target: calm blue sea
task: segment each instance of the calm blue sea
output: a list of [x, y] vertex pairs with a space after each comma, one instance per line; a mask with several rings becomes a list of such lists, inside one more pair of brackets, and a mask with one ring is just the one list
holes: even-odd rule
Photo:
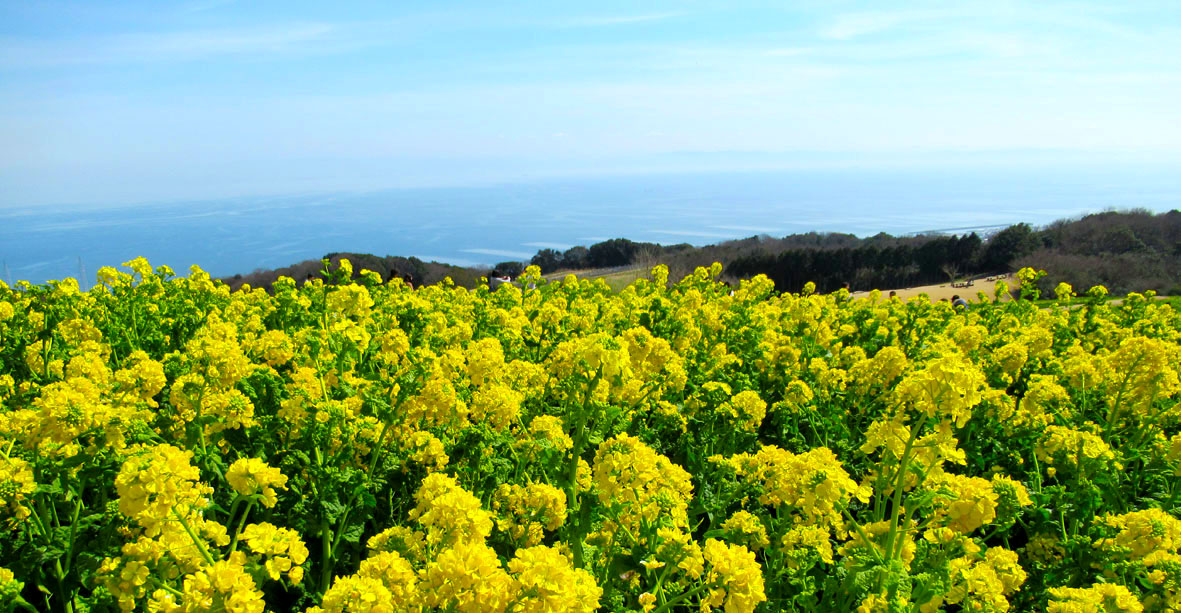
[[508, 260], [527, 260], [540, 248], [564, 249], [620, 236], [639, 241], [704, 244], [759, 234], [776, 236], [809, 231], [838, 231], [863, 235], [999, 226], [1025, 221], [1038, 226], [1062, 218], [1111, 209], [1144, 208], [1159, 212], [1181, 207], [1181, 173], [1166, 170], [1122, 169], [1095, 168], [1066, 170], [965, 169], [912, 171], [882, 170], [811, 170], [614, 177], [461, 188], [404, 189], [378, 192], [265, 197], [104, 207], [0, 207], [0, 279], [38, 282], [85, 274], [85, 286], [92, 285], [96, 269], [145, 255], [153, 264], [168, 264], [181, 273], [195, 263], [217, 277], [283, 266], [337, 251], [412, 256], [464, 265], [483, 265]]

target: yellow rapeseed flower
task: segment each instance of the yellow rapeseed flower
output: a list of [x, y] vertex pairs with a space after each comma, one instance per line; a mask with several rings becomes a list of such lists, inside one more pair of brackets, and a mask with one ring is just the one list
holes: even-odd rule
[[752, 613], [759, 604], [767, 600], [764, 590], [764, 582], [762, 570], [753, 553], [743, 546], [727, 544], [714, 538], [706, 541], [703, 553], [708, 569], [706, 580], [709, 584], [716, 586], [710, 593], [706, 600], [711, 607], [723, 608], [726, 613]]
[[1046, 609], [1047, 613], [1142, 613], [1143, 607], [1135, 595], [1122, 585], [1103, 583], [1097, 583], [1087, 588], [1069, 588], [1065, 587], [1049, 588], [1050, 599]]
[[251, 496], [261, 494], [261, 500], [265, 507], [274, 507], [277, 502], [276, 488], [281, 489], [286, 489], [287, 477], [277, 468], [272, 467], [262, 460], [257, 458], [243, 458], [233, 462], [226, 473], [226, 480], [234, 490], [244, 496]]

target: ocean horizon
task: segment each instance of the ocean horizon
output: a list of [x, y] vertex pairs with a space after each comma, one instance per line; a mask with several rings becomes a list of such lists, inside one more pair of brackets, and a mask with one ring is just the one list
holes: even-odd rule
[[102, 206], [17, 206], [0, 209], [0, 279], [38, 282], [79, 276], [85, 287], [93, 286], [95, 270], [144, 256], [154, 265], [167, 264], [183, 275], [193, 263], [218, 277], [286, 266], [334, 252], [357, 252], [412, 257], [467, 266], [488, 266], [507, 260], [527, 261], [542, 247], [560, 250], [618, 237], [665, 244], [686, 243], [700, 245], [758, 235], [780, 236], [810, 232], [839, 232], [867, 236], [883, 232], [900, 235], [929, 232], [984, 233], [1023, 221], [1035, 226], [1106, 210], [1146, 209], [1158, 213], [1181, 206], [1181, 174], [1172, 169], [1027, 169], [993, 167], [977, 169], [874, 170], [843, 169], [684, 173], [561, 179], [470, 187], [405, 188], [359, 193], [348, 192]]

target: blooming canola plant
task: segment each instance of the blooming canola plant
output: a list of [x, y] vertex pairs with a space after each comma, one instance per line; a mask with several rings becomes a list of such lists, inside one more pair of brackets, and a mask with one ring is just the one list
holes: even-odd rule
[[[1112, 305], [1100, 286], [1080, 296], [1064, 283], [1050, 305], [983, 294], [967, 308], [920, 300], [778, 292], [764, 276], [732, 288], [717, 281], [718, 264], [670, 284], [664, 266], [616, 294], [602, 282], [572, 277], [549, 283], [532, 267], [519, 286], [467, 290], [446, 282], [416, 290], [342, 262], [324, 281], [280, 279], [269, 292], [249, 287], [232, 293], [195, 266], [186, 278], [141, 259], [98, 271], [99, 286], [82, 293], [74, 280], [0, 289], [0, 611], [320, 612], [779, 611], [1181, 611], [1181, 382], [1181, 313], [1138, 293]], [[1025, 298], [1036, 298], [1037, 271], [1018, 274]]]

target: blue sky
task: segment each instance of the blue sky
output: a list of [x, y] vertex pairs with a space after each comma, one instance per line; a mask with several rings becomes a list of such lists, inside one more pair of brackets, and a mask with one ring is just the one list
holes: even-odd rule
[[108, 203], [421, 185], [465, 184], [575, 174], [839, 164], [1001, 163], [1016, 160], [1069, 163], [1113, 159], [1135, 163], [1174, 163], [1181, 158], [1181, 8], [1175, 0], [1078, 3], [989, 1], [925, 2], [436, 2], [77, 2], [0, 0], [0, 206], [65, 202]]

